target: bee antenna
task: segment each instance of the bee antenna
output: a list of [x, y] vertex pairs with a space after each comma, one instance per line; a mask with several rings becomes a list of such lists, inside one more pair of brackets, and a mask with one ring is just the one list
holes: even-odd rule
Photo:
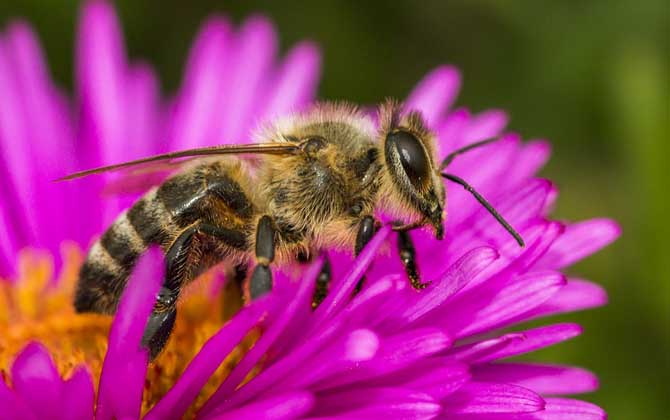
[[444, 158], [438, 170], [444, 170], [453, 160], [457, 156], [461, 154], [465, 153], [469, 151], [494, 142], [500, 139], [498, 138], [494, 138], [476, 142], [456, 150], [452, 152]]
[[506, 229], [521, 247], [525, 246], [523, 239], [520, 235], [496, 210], [486, 199], [464, 180], [454, 175], [446, 173], [441, 173], [441, 176], [464, 187], [464, 189], [471, 193], [488, 212]]

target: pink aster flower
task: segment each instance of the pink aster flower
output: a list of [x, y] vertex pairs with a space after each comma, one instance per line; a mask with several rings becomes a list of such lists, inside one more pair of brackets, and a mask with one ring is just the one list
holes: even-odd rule
[[[143, 401], [154, 382], [146, 382], [148, 359], [139, 342], [163, 274], [160, 252], [149, 251], [136, 266], [113, 322], [99, 380], [82, 363], [64, 380], [61, 364], [50, 355], [52, 348], [33, 341], [20, 351], [0, 382], [0, 412], [15, 419], [60, 418], [179, 418], [197, 408], [199, 418], [347, 419], [360, 418], [533, 419], [603, 419], [606, 413], [592, 404], [565, 397], [594, 390], [598, 379], [584, 368], [504, 360], [573, 338], [581, 333], [579, 325], [562, 323], [527, 329], [516, 326], [524, 321], [603, 305], [607, 295], [597, 284], [563, 275], [561, 270], [612, 242], [620, 232], [616, 224], [602, 218], [574, 224], [551, 221], [548, 214], [558, 193], [550, 182], [534, 177], [550, 154], [546, 141], [521, 142], [517, 134], [503, 132], [507, 116], [499, 110], [473, 115], [465, 109], [451, 109], [461, 84], [458, 71], [445, 65], [425, 76], [405, 102], [406, 108], [420, 111], [439, 138], [440, 158], [458, 148], [486, 138], [501, 137], [500, 141], [458, 157], [448, 169], [475, 186], [519, 230], [527, 245], [522, 249], [460, 186], [448, 185], [446, 233], [442, 242], [423, 232], [413, 232], [421, 275], [433, 283], [420, 293], [410, 288], [391, 242], [397, 240], [388, 225], [382, 228], [357, 258], [328, 251], [335, 277], [328, 297], [312, 312], [310, 302], [323, 259], [318, 259], [294, 281], [277, 272], [274, 292], [244, 308], [205, 342], [168, 390], [142, 413]], [[310, 105], [317, 77], [318, 55], [311, 44], [297, 45], [279, 64], [275, 64], [275, 34], [264, 18], [251, 18], [236, 31], [221, 17], [208, 21], [195, 42], [182, 87], [173, 99], [161, 100], [153, 72], [144, 64], [128, 64], [113, 10], [106, 2], [90, 2], [83, 8], [77, 52], [77, 96], [72, 105], [49, 80], [36, 39], [26, 24], [12, 24], [0, 41], [0, 119], [4, 202], [0, 206], [0, 261], [5, 272], [17, 273], [16, 289], [32, 271], [17, 264], [19, 252], [29, 247], [56, 252], [64, 239], [73, 239], [85, 247], [129, 200], [101, 197], [106, 181], [55, 185], [47, 181], [76, 169], [127, 160], [162, 151], [247, 140], [257, 123]], [[197, 400], [215, 372], [231, 358], [237, 359], [201, 404]], [[251, 348], [240, 354], [240, 345], [254, 331], [261, 331]], [[352, 300], [352, 292], [363, 273], [367, 279], [364, 289]], [[13, 331], [6, 323], [0, 299], [0, 332]], [[8, 339], [5, 348], [18, 344]]]

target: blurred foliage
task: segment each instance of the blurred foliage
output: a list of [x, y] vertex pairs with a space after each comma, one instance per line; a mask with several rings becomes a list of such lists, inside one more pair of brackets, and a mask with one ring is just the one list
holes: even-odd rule
[[[577, 364], [593, 369], [601, 378], [601, 390], [583, 397], [604, 406], [615, 419], [659, 419], [667, 416], [670, 375], [670, 228], [664, 216], [668, 214], [668, 166], [670, 135], [670, 89], [669, 84], [670, 4], [665, 0], [615, 0], [523, 1], [485, 0], [454, 2], [439, 1], [344, 1], [296, 2], [229, 1], [125, 0], [117, 2], [131, 57], [149, 60], [158, 70], [165, 90], [172, 91], [178, 85], [188, 49], [201, 21], [212, 12], [227, 14], [237, 23], [252, 13], [265, 13], [277, 23], [283, 49], [300, 39], [309, 38], [320, 44], [325, 57], [320, 97], [341, 98], [361, 103], [374, 103], [388, 96], [402, 98], [427, 71], [441, 63], [455, 63], [464, 73], [464, 89], [458, 102], [479, 110], [491, 107], [505, 108], [512, 115], [511, 128], [530, 138], [541, 136], [551, 139], [554, 149], [553, 159], [543, 174], [556, 182], [562, 191], [555, 216], [573, 220], [601, 216], [615, 217], [623, 226], [624, 234], [616, 244], [570, 269], [572, 273], [603, 283], [610, 293], [610, 306], [568, 317], [585, 325], [586, 333], [573, 341], [542, 352], [535, 357]], [[29, 20], [42, 38], [56, 80], [67, 88], [72, 86], [72, 50], [78, 7], [78, 1], [31, 0], [4, 0], [0, 5], [0, 24], [16, 16]]]

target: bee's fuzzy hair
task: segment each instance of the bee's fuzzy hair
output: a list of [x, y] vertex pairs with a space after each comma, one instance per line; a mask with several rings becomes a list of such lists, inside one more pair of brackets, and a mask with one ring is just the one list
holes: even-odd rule
[[376, 130], [373, 120], [356, 106], [346, 102], [322, 102], [314, 105], [306, 111], [296, 113], [278, 118], [274, 120], [263, 124], [256, 130], [253, 140], [257, 142], [293, 142], [297, 140], [289, 137], [291, 134], [301, 132], [303, 128], [317, 124], [328, 123], [342, 123], [351, 126], [360, 132], [373, 137]]

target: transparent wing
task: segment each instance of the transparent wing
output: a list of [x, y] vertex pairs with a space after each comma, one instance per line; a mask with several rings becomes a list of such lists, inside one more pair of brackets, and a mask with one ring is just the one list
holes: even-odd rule
[[228, 145], [213, 146], [166, 153], [131, 161], [86, 170], [67, 175], [55, 181], [65, 181], [85, 177], [91, 175], [122, 170], [132, 170], [133, 176], [140, 176], [152, 173], [174, 171], [184, 164], [198, 158], [211, 157], [218, 155], [235, 154], [270, 154], [287, 155], [294, 154], [299, 148], [298, 144], [290, 143], [256, 143], [258, 144]]

